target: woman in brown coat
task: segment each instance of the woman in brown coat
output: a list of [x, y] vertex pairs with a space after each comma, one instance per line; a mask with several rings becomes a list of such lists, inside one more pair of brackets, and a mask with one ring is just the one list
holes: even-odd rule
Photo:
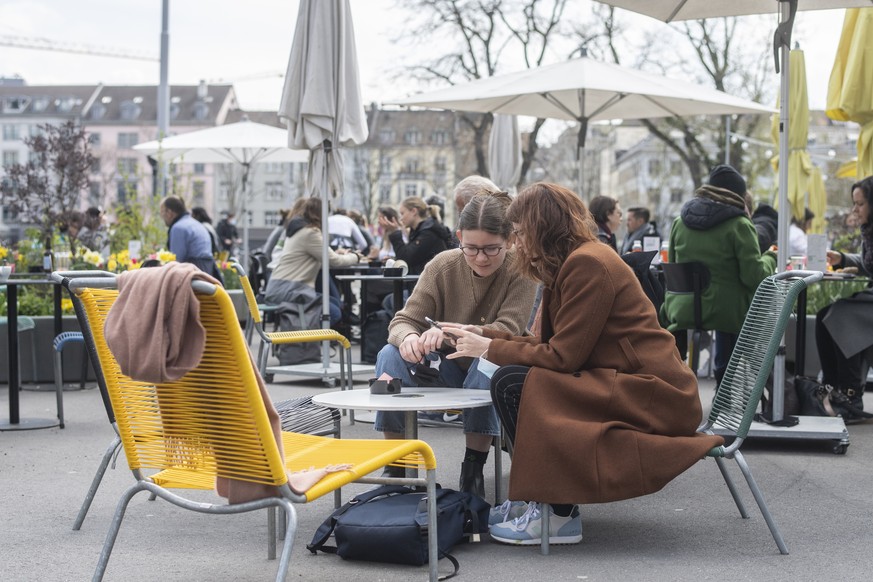
[[[532, 500], [552, 504], [550, 543], [575, 543], [582, 540], [581, 521], [575, 503], [610, 502], [655, 492], [704, 456], [709, 449], [722, 443], [721, 437], [696, 434], [702, 415], [696, 379], [680, 358], [673, 337], [659, 325], [656, 312], [630, 268], [606, 245], [596, 244], [591, 215], [575, 193], [555, 184], [539, 183], [526, 188], [509, 207], [508, 216], [514, 226], [521, 273], [544, 284], [541, 336], [512, 338], [509, 334], [467, 325], [454, 325], [457, 352], [450, 357], [479, 356], [501, 367], [493, 375], [491, 387], [495, 405], [514, 448], [509, 499]], [[527, 505], [507, 503], [501, 509], [504, 522], [491, 525], [492, 539], [515, 544], [540, 544], [540, 507], [533, 501]]]

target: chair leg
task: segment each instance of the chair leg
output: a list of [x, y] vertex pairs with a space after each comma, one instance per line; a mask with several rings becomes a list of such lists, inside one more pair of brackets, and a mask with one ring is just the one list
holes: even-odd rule
[[702, 331], [701, 330], [695, 329], [692, 333], [692, 339], [691, 344], [689, 347], [689, 366], [695, 375], [697, 377], [700, 355], [700, 347]]
[[493, 438], [494, 457], [495, 479], [495, 492], [494, 505], [496, 506], [501, 503], [502, 495], [502, 442], [502, 435], [498, 435]]
[[550, 516], [550, 505], [546, 503], [540, 503], [541, 515], [541, 555], [549, 555], [549, 538], [550, 526], [549, 522]]
[[[267, 560], [275, 560], [276, 556], [276, 543], [277, 537], [276, 518], [277, 508], [274, 506], [270, 506], [267, 510], [268, 541], [267, 552]], [[279, 536], [284, 538], [284, 535]]]
[[740, 514], [743, 519], [748, 519], [749, 516], [739, 495], [735, 485], [731, 477], [728, 472], [723, 458], [715, 457], [716, 463], [723, 477], [731, 495], [738, 509]]
[[99, 582], [103, 579], [109, 559], [128, 505], [133, 496], [143, 489], [139, 482], [126, 490], [119, 501], [103, 547], [98, 562], [95, 572], [92, 578], [92, 582]]
[[121, 446], [121, 438], [116, 434], [110, 444], [105, 451], [88, 491], [77, 516], [72, 529], [77, 532], [80, 529], [89, 510], [103, 477], [114, 454]]
[[438, 569], [439, 551], [438, 546], [437, 511], [436, 478], [436, 473], [435, 469], [428, 469], [426, 473], [427, 485], [427, 492], [428, 532], [434, 532], [434, 535], [428, 535], [428, 555], [429, 577], [430, 582], [436, 582], [439, 580]]
[[283, 500], [283, 507], [280, 511], [284, 514], [283, 525], [286, 532], [281, 556], [277, 573], [276, 582], [284, 582], [286, 578], [290, 562], [293, 545], [297, 527], [297, 518], [295, 509], [291, 503]]
[[776, 544], [781, 554], [787, 555], [789, 552], [779, 529], [770, 513], [762, 494], [741, 452], [738, 449], [734, 454], [734, 458], [742, 472], [765, 520]]
[[59, 425], [62, 430], [64, 427], [63, 400], [63, 387], [62, 364], [62, 352], [57, 349], [54, 352], [54, 376], [56, 392], [57, 410], [57, 416], [59, 420]]

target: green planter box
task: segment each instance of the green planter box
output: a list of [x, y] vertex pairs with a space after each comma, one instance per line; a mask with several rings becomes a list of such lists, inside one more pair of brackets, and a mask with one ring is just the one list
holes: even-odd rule
[[[19, 332], [20, 378], [23, 383], [47, 383], [54, 382], [53, 363], [54, 351], [52, 346], [55, 335], [54, 330], [54, 318], [50, 316], [34, 316], [36, 326], [34, 330]], [[83, 344], [67, 345], [63, 352], [63, 364], [64, 382], [75, 383], [81, 379], [82, 367], [87, 359]], [[7, 324], [3, 322], [0, 326], [0, 382], [8, 384], [8, 337]], [[63, 316], [62, 321], [62, 331], [81, 331], [76, 316]], [[95, 377], [93, 369], [88, 365], [87, 381], [94, 381]]]

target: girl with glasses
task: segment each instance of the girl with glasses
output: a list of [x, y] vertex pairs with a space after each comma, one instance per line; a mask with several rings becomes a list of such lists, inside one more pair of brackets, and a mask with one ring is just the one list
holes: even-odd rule
[[[512, 248], [511, 224], [506, 220], [506, 211], [511, 201], [507, 193], [473, 197], [460, 215], [457, 234], [461, 248], [441, 252], [428, 263], [403, 309], [397, 312], [390, 324], [388, 343], [377, 356], [376, 375], [380, 377], [384, 374], [400, 379], [403, 386], [419, 386], [421, 374], [412, 374], [423, 366], [432, 370], [431, 359], [452, 349], [452, 337], [426, 322], [425, 317], [435, 320], [474, 324], [514, 335], [522, 334], [532, 308], [536, 284], [512, 274], [516, 258]], [[460, 489], [484, 496], [484, 467], [493, 438], [501, 433], [493, 407], [465, 409], [463, 417], [467, 448], [461, 468]], [[478, 353], [470, 357], [448, 360], [442, 357], [429, 385], [487, 390], [490, 384], [488, 377], [478, 371]], [[379, 412], [374, 427], [390, 438], [404, 438], [403, 413]]]

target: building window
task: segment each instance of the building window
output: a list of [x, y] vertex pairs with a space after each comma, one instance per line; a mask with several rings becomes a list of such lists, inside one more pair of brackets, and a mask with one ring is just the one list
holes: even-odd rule
[[410, 174], [416, 174], [419, 170], [419, 160], [416, 158], [406, 158], [405, 163], [404, 172]]
[[194, 201], [199, 204], [202, 204], [205, 198], [205, 184], [203, 180], [194, 180], [192, 183], [192, 193]]
[[265, 226], [269, 226], [274, 227], [280, 225], [281, 221], [281, 215], [279, 211], [271, 210], [269, 211], [265, 211], [264, 218], [264, 222]]
[[8, 114], [22, 113], [26, 109], [30, 102], [30, 98], [25, 96], [9, 96], [4, 99], [3, 104], [3, 113]]
[[5, 141], [13, 141], [20, 140], [20, 128], [18, 124], [4, 124], [2, 132], [4, 142]]
[[107, 111], [107, 107], [101, 103], [94, 103], [89, 113], [89, 117], [93, 120], [97, 120], [102, 119], [105, 115]]
[[265, 187], [266, 193], [265, 198], [269, 201], [277, 201], [282, 200], [283, 196], [283, 182], [266, 182]]
[[409, 145], [417, 145], [421, 144], [422, 140], [421, 132], [417, 129], [410, 129], [405, 133], [404, 138], [405, 143]]
[[404, 197], [413, 197], [418, 195], [418, 188], [416, 183], [406, 183], [404, 186]]
[[90, 173], [95, 174], [100, 173], [101, 169], [101, 159], [98, 157], [93, 157], [90, 168]]
[[445, 145], [448, 140], [448, 136], [446, 131], [442, 130], [437, 130], [432, 133], [431, 136], [432, 143], [435, 145]]
[[196, 120], [204, 120], [208, 117], [209, 113], [209, 106], [201, 102], [199, 102], [194, 105], [193, 115]]
[[137, 159], [133, 158], [120, 158], [118, 161], [118, 171], [124, 176], [134, 176], [137, 172], [137, 168], [138, 164]]
[[130, 201], [136, 199], [137, 195], [137, 187], [138, 185], [136, 181], [128, 180], [117, 180], [117, 202], [122, 205], [126, 205]]
[[283, 169], [284, 164], [279, 162], [269, 162], [264, 165], [265, 169], [265, 173], [272, 174], [282, 174], [284, 167]]
[[390, 183], [381, 184], [379, 188], [380, 196], [380, 201], [384, 203], [390, 201], [391, 195], [391, 191], [392, 187]]
[[34, 99], [33, 106], [33, 110], [36, 112], [42, 112], [46, 110], [50, 102], [50, 98], [46, 96], [39, 96]]
[[201, 163], [197, 163], [193, 164], [193, 173], [196, 174], [200, 175], [205, 174], [205, 164]]
[[379, 131], [379, 139], [380, 143], [385, 144], [392, 144], [395, 139], [395, 132], [390, 129], [384, 129]]
[[390, 156], [386, 155], [381, 155], [379, 164], [379, 170], [381, 174], [390, 174], [391, 170], [391, 166], [392, 160]]
[[95, 181], [91, 181], [89, 184], [89, 204], [92, 206], [100, 206], [101, 198], [101, 186], [100, 182]]
[[661, 165], [660, 160], [656, 159], [649, 159], [648, 162], [648, 171], [649, 177], [655, 177], [660, 175], [661, 171]]
[[138, 133], [118, 133], [118, 147], [128, 149], [138, 144]]
[[447, 169], [447, 161], [445, 157], [440, 156], [435, 159], [434, 165], [436, 173], [444, 173]]
[[13, 150], [7, 150], [2, 152], [2, 157], [3, 167], [8, 167], [17, 164], [19, 159], [18, 156], [18, 152]]
[[120, 104], [120, 116], [122, 120], [132, 121], [138, 119], [142, 111], [142, 107], [135, 101], [125, 101]]
[[89, 144], [93, 147], [100, 147], [101, 143], [101, 134], [96, 132], [91, 132], [88, 136], [88, 140]]
[[228, 201], [230, 198], [231, 183], [227, 181], [224, 181], [219, 184], [218, 193], [218, 199], [222, 201]]

